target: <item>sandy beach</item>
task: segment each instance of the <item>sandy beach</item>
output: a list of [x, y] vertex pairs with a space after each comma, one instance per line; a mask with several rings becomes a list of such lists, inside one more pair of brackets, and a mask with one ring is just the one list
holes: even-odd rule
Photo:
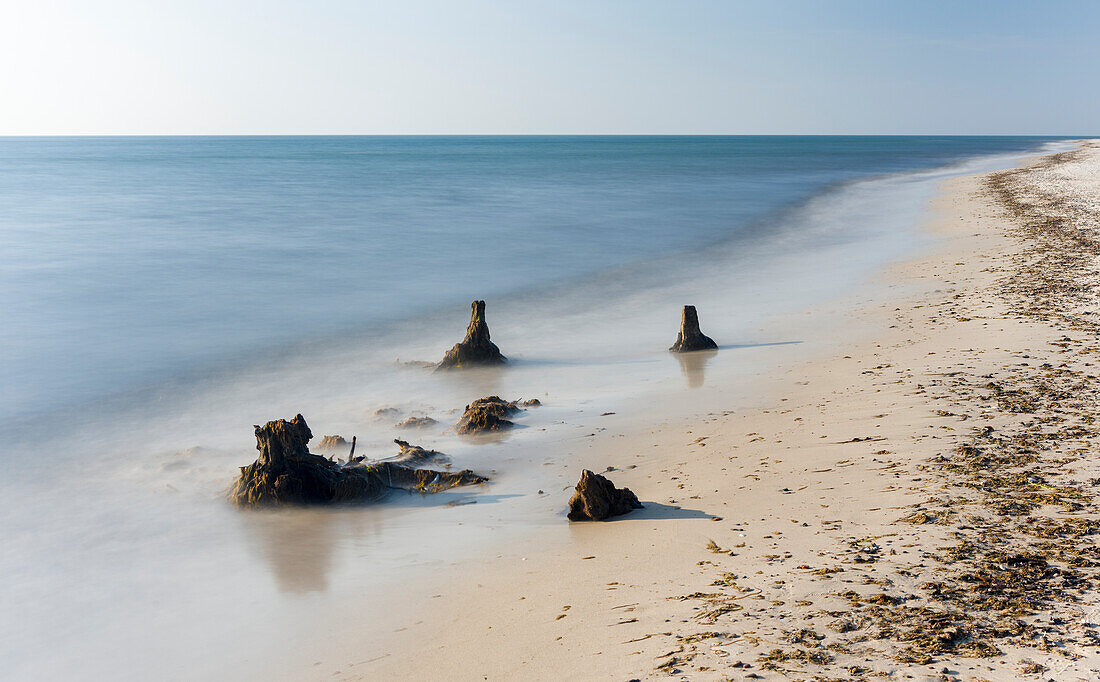
[[405, 2], [156, 3], [20, 2], [0, 43], [9, 105], [0, 109], [0, 538], [0, 682], [417, 681], [1069, 681], [1100, 678], [1100, 333], [1100, 92], [1084, 85], [1100, 74], [1100, 3], [814, 2]]
[[[694, 416], [659, 419], [660, 409], [640, 420], [608, 414], [608, 430], [584, 444], [586, 466], [637, 492], [647, 509], [604, 523], [575, 523], [537, 529], [483, 561], [458, 565], [403, 595], [425, 595], [395, 619], [397, 603], [376, 605], [384, 620], [363, 612], [332, 632], [311, 668], [284, 672], [320, 679], [959, 679], [1095, 679], [1100, 673], [1100, 614], [1092, 581], [1099, 558], [1093, 537], [1100, 518], [1090, 503], [1100, 467], [1087, 456], [1099, 436], [1091, 415], [1100, 386], [1092, 367], [1097, 340], [1095, 258], [1099, 250], [1100, 144], [1086, 141], [1076, 151], [1032, 159], [1014, 171], [963, 177], [946, 182], [925, 226], [939, 240], [931, 253], [881, 274], [876, 304], [842, 301], [849, 323], [838, 335], [835, 354], [769, 378], [759, 410], [728, 410], [717, 402]], [[380, 633], [377, 621], [402, 625]]]

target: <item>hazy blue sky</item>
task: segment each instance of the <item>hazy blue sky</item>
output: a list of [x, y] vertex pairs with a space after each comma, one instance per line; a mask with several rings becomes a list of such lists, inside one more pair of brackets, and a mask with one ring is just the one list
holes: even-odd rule
[[390, 2], [339, 0], [12, 0], [0, 14], [0, 134], [313, 133], [995, 133], [1096, 134], [1100, 108], [1100, 2], [826, 1], [817, 2], [653, 1], [394, 0]]

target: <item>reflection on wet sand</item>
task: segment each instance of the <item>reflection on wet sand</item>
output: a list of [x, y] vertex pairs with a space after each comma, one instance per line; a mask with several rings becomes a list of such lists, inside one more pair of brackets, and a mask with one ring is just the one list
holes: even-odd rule
[[307, 510], [284, 510], [240, 514], [248, 538], [269, 566], [278, 588], [281, 592], [298, 593], [324, 591], [329, 588], [328, 575], [332, 568], [338, 537], [348, 523], [355, 523], [353, 514]]
[[687, 382], [688, 388], [697, 388], [704, 385], [704, 376], [706, 366], [710, 359], [717, 355], [718, 350], [703, 350], [676, 354]]
[[368, 546], [375, 542], [390, 542], [395, 528], [401, 528], [402, 537], [414, 545], [429, 547], [442, 541], [438, 533], [453, 533], [453, 528], [429, 524], [425, 527], [413, 527], [401, 522], [401, 517], [415, 509], [437, 508], [446, 509], [446, 514], [456, 513], [453, 508], [476, 503], [479, 508], [519, 496], [515, 494], [488, 494], [480, 490], [463, 489], [426, 495], [395, 489], [377, 504], [351, 505], [340, 508], [299, 508], [252, 510], [238, 514], [249, 546], [267, 564], [279, 592], [299, 594], [330, 590], [330, 576], [340, 563], [348, 558], [350, 547], [359, 547], [352, 555], [371, 556]]

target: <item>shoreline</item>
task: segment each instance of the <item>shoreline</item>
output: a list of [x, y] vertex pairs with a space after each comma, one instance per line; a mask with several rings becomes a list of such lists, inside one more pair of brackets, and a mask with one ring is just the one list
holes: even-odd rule
[[[115, 413], [94, 427], [68, 422], [49, 445], [83, 462], [74, 488], [20, 467], [28, 482], [13, 486], [12, 510], [38, 505], [77, 516], [54, 537], [27, 532], [14, 556], [29, 556], [44, 569], [39, 591], [18, 592], [16, 605], [42, 615], [39, 627], [13, 627], [9, 649], [37, 674], [111, 674], [115, 664], [107, 651], [131, 646], [130, 676], [237, 674], [245, 677], [273, 668], [270, 678], [311, 679], [342, 668], [349, 652], [375, 652], [352, 663], [387, 654], [398, 627], [420, 632], [447, 600], [473, 586], [454, 583], [490, 564], [505, 584], [516, 570], [573, 554], [570, 548], [591, 535], [593, 563], [605, 570], [600, 538], [638, 521], [703, 536], [738, 498], [693, 500], [673, 485], [685, 480], [671, 465], [696, 456], [699, 414], [752, 414], [792, 381], [785, 371], [869, 337], [863, 320], [851, 321], [848, 310], [898, 293], [864, 286], [884, 266], [932, 245], [916, 226], [940, 181], [947, 177], [1012, 165], [1023, 156], [998, 154], [916, 172], [870, 177], [819, 195], [776, 223], [776, 238], [680, 261], [661, 260], [630, 275], [542, 293], [540, 300], [490, 302], [489, 320], [496, 344], [516, 362], [506, 372], [464, 372], [443, 376], [394, 362], [393, 346], [354, 340], [257, 371], [243, 370], [185, 390], [166, 385], [165, 398]], [[222, 491], [257, 454], [247, 424], [303, 413], [316, 435], [358, 436], [358, 451], [377, 459], [394, 455], [394, 436], [446, 453], [454, 465], [490, 475], [492, 483], [483, 490], [457, 490], [427, 497], [400, 494], [369, 508], [242, 514], [225, 501]], [[565, 507], [582, 467], [602, 471], [610, 465], [612, 481], [635, 489], [651, 508], [600, 530], [573, 528], [565, 520]], [[543, 406], [517, 419], [521, 427], [500, 439], [465, 439], [450, 431], [464, 403], [491, 394], [543, 399]], [[698, 305], [703, 331], [726, 346], [710, 359], [669, 354], [683, 302]], [[436, 359], [466, 324], [464, 303], [454, 324], [411, 324], [398, 357]], [[31, 651], [62, 629], [88, 653], [45, 663]], [[416, 433], [395, 429], [391, 409], [433, 415], [440, 424]], [[113, 623], [106, 632], [85, 618], [69, 617], [77, 603]], [[57, 565], [84, 565], [87, 578], [76, 582]], [[110, 533], [110, 544], [82, 542], [92, 531]], [[133, 538], [157, 537], [157, 552]], [[91, 520], [86, 509], [102, 509], [102, 519]], [[691, 569], [687, 564], [665, 571], [671, 576]], [[1037, 152], [1066, 145], [1046, 142]], [[908, 295], [910, 285], [888, 284]], [[465, 625], [460, 612], [450, 622]]]
[[[875, 276], [896, 259], [934, 252], [938, 239], [918, 226], [943, 179], [1017, 163], [1017, 156], [978, 157], [959, 166], [853, 184], [804, 206], [798, 214], [807, 227], [801, 239], [777, 239], [764, 266], [748, 268], [753, 252], [715, 254], [691, 266], [688, 281], [653, 280], [645, 291], [592, 297], [592, 304], [572, 314], [573, 302], [547, 294], [549, 309], [517, 325], [514, 305], [499, 308], [502, 350], [520, 359], [510, 371], [432, 375], [415, 366], [397, 366], [403, 382], [387, 394], [373, 390], [379, 349], [350, 342], [345, 350], [255, 376], [246, 373], [115, 418], [127, 425], [125, 442], [114, 442], [110, 429], [66, 432], [78, 452], [96, 453], [80, 471], [84, 493], [57, 500], [54, 509], [82, 510], [91, 500], [118, 499], [137, 512], [95, 523], [113, 538], [109, 551], [84, 552], [82, 524], [69, 524], [48, 542], [23, 544], [52, 563], [85, 563], [88, 579], [71, 591], [88, 596], [114, 628], [94, 635], [87, 619], [65, 617], [74, 601], [64, 590], [38, 596], [35, 609], [56, 619], [49, 629], [83, 643], [84, 656], [37, 663], [35, 674], [61, 674], [78, 664], [87, 674], [110, 674], [114, 664], [106, 652], [130, 645], [129, 675], [259, 675], [270, 679], [389, 678], [431, 673], [444, 660], [460, 679], [511, 676], [648, 677], [680, 646], [723, 644], [691, 627], [698, 612], [734, 608], [680, 597], [719, 594], [711, 570], [719, 547], [755, 562], [761, 545], [779, 551], [810, 525], [768, 536], [740, 524], [774, 517], [776, 501], [801, 499], [822, 485], [835, 487], [833, 507], [850, 503], [847, 480], [817, 484], [806, 471], [831, 468], [830, 462], [798, 465], [801, 448], [852, 446], [804, 438], [781, 413], [798, 405], [804, 424], [817, 417], [810, 405], [838, 399], [814, 394], [835, 384], [835, 376], [817, 377], [824, 363], [874, 341], [895, 301], [926, 295], [937, 285], [930, 279]], [[454, 463], [492, 477], [485, 490], [453, 490], [426, 498], [402, 494], [371, 508], [240, 514], [219, 495], [228, 471], [256, 459], [240, 424], [297, 412], [307, 415], [315, 434], [358, 434], [361, 450], [380, 458], [392, 454], [394, 434], [451, 455]], [[566, 504], [582, 468], [590, 468], [635, 491], [648, 508], [604, 524], [567, 524]], [[514, 434], [485, 441], [458, 438], [446, 426], [459, 416], [452, 407], [488, 394], [543, 398], [544, 405], [520, 418]], [[659, 312], [699, 303], [703, 331], [726, 345], [710, 358], [666, 353], [677, 322]], [[376, 407], [434, 414], [441, 424], [417, 434], [394, 430]], [[13, 629], [12, 651], [30, 651], [43, 639], [32, 629]], [[131, 557], [129, 538], [156, 534], [158, 550]], [[39, 503], [63, 495], [44, 483], [19, 490]], [[440, 339], [413, 334], [413, 350], [438, 349]], [[834, 520], [830, 514], [813, 516], [801, 501], [798, 521]], [[857, 314], [891, 300], [882, 315]], [[425, 401], [393, 402], [393, 395], [423, 396]], [[668, 658], [679, 667], [695, 653]], [[687, 663], [715, 671], [723, 664]]]
[[[852, 323], [883, 330], [856, 344], [846, 355], [791, 369], [772, 387], [777, 398], [770, 408], [733, 413], [720, 409], [691, 421], [676, 420], [612, 441], [605, 438], [591, 456], [593, 470], [615, 465], [612, 480], [637, 492], [649, 509], [601, 524], [572, 524], [538, 533], [539, 546], [508, 546], [479, 566], [467, 561], [460, 579], [438, 579], [430, 602], [413, 608], [398, 631], [352, 654], [337, 640], [312, 670], [316, 678], [361, 679], [427, 675], [445, 665], [455, 679], [662, 678], [673, 672], [695, 679], [839, 673], [851, 679], [873, 674], [960, 675], [959, 679], [1012, 678], [1029, 662], [1068, 674], [1100, 667], [1096, 660], [1075, 661], [1013, 645], [1004, 656], [983, 657], [982, 639], [958, 626], [942, 639], [937, 660], [862, 660], [873, 656], [875, 638], [851, 644], [866, 609], [913, 608], [927, 576], [918, 568], [960, 532], [951, 512], [928, 502], [957, 485], [931, 466], [933, 458], [963, 445], [975, 421], [959, 407], [941, 409], [958, 396], [932, 377], [955, 371], [980, 376], [1003, 373], [1015, 350], [1026, 348], [1037, 358], [1052, 331], [1046, 323], [958, 311], [1006, 304], [990, 294], [1019, 249], [1011, 221], [984, 190], [987, 174], [951, 179], [935, 204], [929, 229], [944, 239], [931, 255], [897, 266], [887, 277], [887, 285], [917, 289], [888, 304], [852, 310]], [[635, 459], [664, 465], [621, 469]], [[996, 325], [997, 342], [989, 338], [989, 325]]]

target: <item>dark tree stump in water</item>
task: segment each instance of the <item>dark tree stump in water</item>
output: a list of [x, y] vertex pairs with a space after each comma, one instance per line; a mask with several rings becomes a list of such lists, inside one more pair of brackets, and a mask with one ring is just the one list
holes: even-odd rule
[[485, 321], [485, 301], [479, 300], [471, 303], [471, 318], [464, 340], [456, 345], [446, 353], [444, 359], [437, 365], [436, 370], [467, 367], [477, 365], [496, 365], [505, 363], [506, 359], [500, 352], [498, 347], [491, 341], [488, 327]]
[[698, 316], [695, 306], [685, 305], [683, 309], [681, 326], [675, 342], [669, 349], [672, 352], [688, 352], [702, 350], [713, 350], [718, 348], [717, 344], [710, 338], [704, 335], [700, 330]]
[[[365, 463], [361, 458], [344, 465], [307, 451], [312, 434], [301, 414], [289, 421], [281, 419], [254, 428], [260, 457], [252, 464], [241, 468], [241, 473], [230, 495], [230, 499], [240, 506], [251, 507], [282, 504], [301, 505], [367, 501], [381, 497], [390, 487], [425, 492], [434, 492], [456, 486], [485, 482], [485, 478], [465, 469], [456, 473], [414, 468], [393, 462]], [[406, 448], [435, 456], [435, 452], [400, 444], [402, 455], [408, 455]]]
[[569, 503], [568, 519], [572, 521], [592, 520], [600, 521], [610, 517], [625, 514], [635, 509], [644, 508], [634, 493], [627, 488], [617, 489], [610, 480], [589, 470], [584, 470]]
[[467, 434], [507, 429], [513, 427], [514, 423], [506, 418], [524, 410], [521, 406], [537, 406], [541, 405], [540, 401], [533, 399], [522, 402], [518, 400], [506, 401], [497, 396], [488, 396], [474, 401], [466, 406], [464, 413], [456, 427], [457, 434]]

